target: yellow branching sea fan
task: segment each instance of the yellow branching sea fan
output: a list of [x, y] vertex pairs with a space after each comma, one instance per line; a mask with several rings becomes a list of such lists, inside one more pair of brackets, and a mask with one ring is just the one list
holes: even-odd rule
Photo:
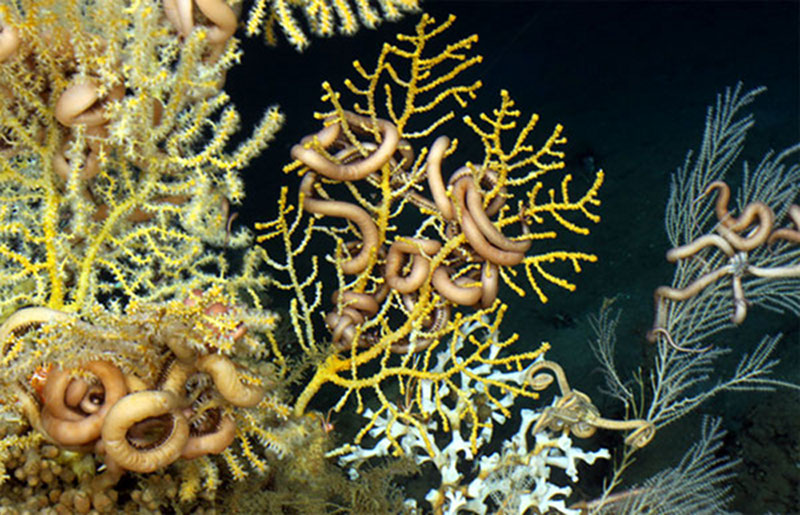
[[[557, 188], [547, 189], [546, 180], [564, 167], [562, 146], [566, 141], [559, 124], [539, 146], [530, 141], [539, 116], [524, 119], [507, 92], [502, 92], [499, 107], [474, 119], [465, 115], [463, 122], [477, 138], [485, 157], [478, 163], [458, 161], [459, 140], [445, 135], [456, 115], [445, 106], [452, 101], [463, 109], [481, 86], [480, 81], [461, 82], [465, 72], [482, 60], [470, 53], [477, 35], [442, 45], [435, 39], [453, 24], [453, 16], [440, 24], [424, 14], [413, 35], [398, 34], [398, 45], [385, 43], [372, 70], [353, 62], [358, 79], [345, 81], [345, 88], [357, 98], [348, 109], [341, 94], [326, 82], [322, 99], [331, 109], [317, 115], [324, 127], [295, 145], [286, 172], [298, 171], [301, 181], [297, 203], [290, 202], [287, 188], [282, 189], [277, 220], [257, 225], [275, 286], [292, 292], [290, 315], [298, 343], [305, 354], [324, 356], [295, 404], [295, 413], [302, 414], [315, 394], [328, 382], [344, 391], [333, 409], [338, 411], [353, 397], [359, 413], [365, 410], [365, 396], [372, 392], [380, 405], [355, 439], [357, 444], [382, 416], [427, 433], [424, 422], [437, 416], [446, 430], [467, 429], [474, 450], [480, 429], [491, 424], [490, 412], [509, 414], [501, 398], [536, 395], [528, 382], [513, 384], [475, 369], [521, 372], [548, 348], [516, 345], [517, 335], [502, 338], [498, 333], [507, 307], [497, 296], [501, 281], [523, 297], [526, 293], [520, 274], [542, 302], [548, 301], [542, 282], [573, 290], [573, 283], [547, 270], [550, 263], [564, 260], [580, 273], [582, 262], [596, 262], [594, 254], [545, 247], [564, 230], [587, 235], [586, 223], [600, 221], [592, 211], [604, 176], [600, 170], [587, 190], [575, 198], [569, 174], [562, 175]], [[320, 320], [327, 326], [326, 337], [320, 338]], [[323, 264], [313, 253], [328, 252]], [[434, 391], [434, 402], [424, 400]], [[428, 453], [434, 453], [426, 435]], [[393, 441], [396, 453], [403, 450]]]

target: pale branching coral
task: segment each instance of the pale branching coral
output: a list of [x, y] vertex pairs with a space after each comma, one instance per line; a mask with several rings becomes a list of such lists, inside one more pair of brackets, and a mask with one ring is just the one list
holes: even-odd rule
[[579, 482], [578, 465], [581, 461], [591, 466], [598, 459], [610, 459], [610, 453], [605, 449], [588, 452], [574, 445], [572, 439], [565, 434], [555, 437], [545, 432], [537, 432], [532, 426], [540, 415], [530, 410], [524, 409], [520, 411], [521, 417], [520, 427], [511, 439], [504, 442], [502, 451], [480, 458], [478, 474], [468, 485], [460, 503], [454, 495], [448, 495], [445, 504], [450, 513], [457, 513], [460, 508], [476, 513], [489, 513], [498, 508], [508, 512], [523, 513], [530, 509], [540, 513], [557, 512], [577, 515], [582, 512], [567, 507], [566, 500], [572, 492], [571, 487], [555, 484], [550, 469], [554, 467], [562, 469], [573, 485]]
[[[545, 415], [525, 409], [521, 410], [522, 421], [516, 434], [504, 442], [502, 453], [486, 451], [498, 443], [492, 440], [495, 425], [505, 425], [512, 417], [515, 397], [512, 388], [524, 388], [537, 361], [521, 371], [504, 372], [494, 369], [488, 361], [472, 363], [450, 382], [438, 385], [431, 380], [421, 379], [417, 398], [410, 389], [400, 409], [408, 411], [419, 405], [413, 420], [398, 416], [390, 410], [376, 413], [367, 408], [362, 415], [371, 422], [367, 425], [369, 446], [358, 437], [355, 445], [347, 444], [331, 452], [330, 456], [337, 456], [341, 464], [349, 466], [352, 477], [358, 477], [362, 464], [374, 458], [396, 454], [400, 450], [419, 464], [432, 463], [439, 475], [439, 486], [430, 490], [425, 498], [437, 513], [459, 513], [461, 509], [473, 513], [486, 513], [497, 507], [521, 513], [532, 506], [544, 513], [551, 508], [567, 514], [565, 499], [569, 496], [571, 488], [551, 483], [549, 466], [562, 467], [573, 482], [578, 482], [576, 464], [579, 460], [591, 465], [598, 457], [609, 458], [608, 451], [585, 452], [574, 446], [566, 432], [555, 438], [532, 426]], [[447, 370], [462, 352], [468, 341], [477, 339], [491, 342], [496, 336], [489, 333], [483, 324], [472, 322], [463, 327], [451, 346], [452, 354], [440, 353], [433, 371]], [[477, 405], [480, 419], [476, 423], [464, 418], [464, 412], [470, 409], [470, 403]], [[500, 351], [500, 346], [492, 346], [487, 357], [493, 360]], [[480, 468], [468, 472], [467, 463], [472, 463]], [[465, 398], [461, 392], [472, 392], [470, 398]], [[444, 413], [444, 418], [435, 417], [436, 413]]]
[[[733, 372], [713, 374], [724, 355], [732, 352], [718, 343], [726, 337], [724, 331], [744, 322], [750, 306], [759, 305], [778, 311], [800, 314], [800, 245], [799, 220], [800, 168], [795, 162], [800, 145], [792, 146], [777, 154], [768, 152], [753, 172], [745, 165], [735, 209], [729, 206], [731, 193], [725, 176], [741, 151], [746, 137], [754, 122], [752, 116], [739, 113], [765, 88], [759, 88], [743, 93], [741, 83], [717, 96], [717, 103], [709, 107], [700, 151], [693, 160], [692, 153], [673, 175], [671, 192], [664, 219], [671, 247], [666, 258], [677, 265], [671, 285], [655, 289], [655, 323], [648, 336], [656, 346], [653, 361], [627, 379], [614, 360], [618, 316], [607, 300], [592, 323], [596, 334], [593, 348], [605, 371], [607, 390], [624, 405], [625, 411], [643, 419], [656, 431], [678, 420], [723, 391], [769, 391], [780, 387], [798, 389], [799, 385], [774, 376], [779, 361], [773, 356], [782, 336], [765, 335], [753, 349], [737, 349], [741, 356]], [[701, 440], [678, 467], [657, 477], [640, 489], [614, 494], [610, 493], [621, 483], [621, 475], [632, 459], [632, 449], [625, 450], [601, 499], [589, 507], [595, 510], [615, 511], [624, 501], [626, 512], [647, 512], [656, 498], [665, 512], [717, 512], [726, 494], [720, 486], [730, 467], [709, 457], [718, 444], [718, 422], [705, 427]], [[686, 489], [686, 496], [673, 495], [672, 488]]]

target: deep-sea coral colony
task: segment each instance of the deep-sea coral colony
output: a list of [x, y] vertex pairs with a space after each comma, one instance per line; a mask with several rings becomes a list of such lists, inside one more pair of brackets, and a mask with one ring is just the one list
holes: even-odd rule
[[[112, 499], [96, 495], [127, 470], [144, 473], [179, 464], [181, 500], [193, 499], [202, 485], [212, 492], [220, 479], [210, 455], [220, 453], [237, 480], [247, 473], [238, 456], [256, 471], [268, 468], [260, 449], [288, 453], [304, 431], [287, 428], [310, 420], [299, 416], [327, 382], [345, 389], [334, 411], [353, 398], [368, 421], [352, 443], [331, 453], [345, 463], [358, 464], [373, 456], [404, 453], [437, 466], [443, 481], [427, 497], [436, 509], [485, 511], [489, 503], [562, 510], [569, 489], [548, 482], [549, 466], [563, 467], [574, 481], [576, 461], [592, 462], [607, 452], [583, 453], [568, 437], [613, 424], [601, 417], [586, 396], [566, 387], [554, 364], [541, 361], [559, 380], [563, 397], [542, 414], [525, 411], [517, 436], [499, 453], [481, 457], [480, 474], [464, 489], [458, 460], [471, 459], [491, 437], [494, 423], [508, 420], [516, 397], [534, 397], [553, 380], [533, 366], [549, 346], [519, 351], [516, 336], [501, 338], [498, 331], [507, 307], [496, 297], [500, 281], [524, 297], [519, 268], [542, 303], [548, 301], [541, 279], [571, 291], [575, 285], [547, 270], [546, 265], [563, 260], [579, 273], [582, 261], [595, 262], [593, 254], [538, 248], [562, 229], [585, 235], [589, 229], [569, 219], [578, 212], [594, 223], [601, 171], [579, 199], [571, 199], [569, 174], [542, 201], [547, 176], [564, 167], [561, 125], [538, 147], [528, 141], [539, 118], [533, 114], [514, 135], [521, 114], [505, 91], [497, 110], [463, 122], [479, 137], [485, 153], [482, 163], [466, 163], [448, 176], [459, 141], [439, 134], [455, 113], [434, 114], [452, 99], [464, 108], [481, 84], [451, 85], [481, 57], [466, 55], [477, 38], [466, 38], [429, 57], [423, 54], [430, 40], [451, 26], [423, 16], [415, 34], [397, 37], [408, 49], [386, 44], [372, 73], [354, 63], [366, 86], [345, 85], [366, 104], [344, 109], [337, 92], [325, 84], [324, 128], [294, 147], [292, 169], [304, 175], [297, 207], [290, 206], [283, 189], [278, 220], [262, 225], [261, 241], [278, 240], [287, 253], [276, 261], [259, 248], [246, 252], [241, 273], [232, 274], [223, 256], [208, 245], [247, 246], [248, 233], [227, 234], [228, 208], [243, 198], [243, 185], [238, 173], [266, 144], [283, 121], [276, 108], [269, 109], [252, 135], [231, 152], [225, 150], [239, 120], [222, 88], [225, 72], [240, 56], [235, 38], [236, 12], [223, 0], [107, 2], [31, 1], [0, 5], [0, 106], [3, 118], [0, 176], [1, 355], [2, 421], [7, 435], [0, 443], [1, 463], [16, 462], [19, 449], [35, 450], [44, 441], [105, 460], [106, 470], [92, 481], [94, 508], [107, 510]], [[317, 366], [291, 409], [277, 386], [288, 364], [270, 333], [276, 318], [262, 308], [256, 291], [268, 282], [296, 293], [289, 312], [300, 348]], [[298, 48], [306, 42], [285, 0], [255, 1], [246, 31], [263, 30], [271, 42], [279, 25]], [[296, 261], [319, 235], [332, 239], [336, 283], [329, 308], [314, 257], [310, 274], [300, 278]], [[313, 33], [331, 33], [334, 9], [345, 33], [356, 27], [347, 3], [302, 3]], [[415, 1], [380, 1], [387, 19], [416, 6]], [[283, 284], [255, 271], [260, 258], [288, 278]], [[356, 7], [363, 24], [373, 24], [378, 16], [364, 1]], [[324, 317], [331, 342], [318, 342], [314, 321]], [[635, 421], [615, 427], [651, 435], [648, 426]], [[78, 492], [70, 502], [78, 510], [87, 509], [87, 492]], [[368, 391], [376, 393], [374, 410], [363, 405]], [[545, 426], [561, 433], [555, 440], [539, 429]], [[380, 92], [386, 94], [385, 113], [378, 113]], [[398, 75], [404, 61], [411, 66], [405, 79]], [[414, 142], [437, 136], [428, 147]]]
[[[233, 292], [242, 285], [216, 286], [194, 270], [224, 265], [221, 256], [201, 255], [204, 240], [219, 241], [226, 220], [228, 202], [241, 200], [241, 181], [235, 172], [263, 147], [280, 124], [280, 114], [270, 109], [255, 135], [229, 155], [221, 147], [234, 129], [237, 114], [228, 106], [211, 141], [197, 154], [198, 134], [215, 110], [226, 106], [221, 77], [238, 53], [231, 37], [238, 21], [229, 5], [216, 1], [198, 3], [201, 27], [182, 2], [176, 12], [155, 3], [137, 7], [106, 2], [88, 8], [80, 2], [23, 2], [2, 6], [3, 34], [2, 97], [5, 155], [2, 172], [3, 297], [3, 387], [8, 409], [19, 408], [43, 438], [66, 448], [103, 454], [107, 469], [102, 482], [114, 483], [123, 471], [150, 472], [178, 460], [226, 451], [237, 433], [242, 437], [253, 424], [232, 413], [235, 408], [253, 408], [264, 399], [262, 378], [236, 363], [261, 352], [262, 342], [245, 334]], [[259, 331], [272, 325], [268, 312], [252, 319]]]
[[[358, 465], [376, 456], [407, 454], [419, 463], [431, 461], [441, 474], [441, 484], [427, 495], [435, 510], [453, 513], [464, 507], [481, 513], [500, 498], [506, 472], [520, 475], [512, 505], [535, 507], [544, 512], [551, 507], [562, 509], [570, 488], [548, 484], [548, 466], [562, 466], [576, 480], [575, 460], [592, 461], [608, 452], [586, 453], [572, 446], [569, 432], [583, 436], [602, 426], [637, 430], [630, 444], [645, 445], [654, 431], [644, 420], [621, 425], [602, 419], [587, 397], [560, 381], [566, 400], [547, 411], [547, 419], [530, 411], [503, 460], [498, 453], [481, 459], [479, 478], [465, 488], [462, 461], [471, 460], [491, 438], [493, 426], [508, 420], [515, 397], [535, 398], [554, 378], [543, 372], [531, 377], [532, 366], [550, 346], [523, 347], [514, 336], [503, 339], [498, 334], [506, 308], [497, 295], [501, 281], [522, 297], [527, 293], [517, 279], [521, 271], [541, 302], [548, 301], [541, 279], [571, 291], [576, 286], [547, 270], [546, 265], [563, 260], [580, 273], [582, 262], [595, 262], [596, 256], [576, 251], [542, 249], [543, 242], [557, 238], [559, 228], [585, 235], [589, 229], [568, 219], [580, 214], [592, 223], [600, 220], [592, 211], [604, 176], [602, 170], [577, 200], [571, 195], [572, 175], [563, 175], [558, 188], [545, 191], [545, 178], [564, 167], [562, 146], [566, 141], [559, 124], [539, 147], [529, 141], [539, 118], [534, 114], [518, 127], [522, 115], [507, 92], [501, 92], [500, 106], [474, 120], [466, 115], [463, 123], [478, 136], [485, 153], [481, 163], [457, 163], [458, 140], [441, 134], [455, 113], [444, 108], [451, 100], [464, 108], [482, 84], [457, 84], [463, 72], [482, 60], [469, 54], [476, 35], [446, 45], [440, 52], [429, 52], [431, 41], [453, 24], [453, 17], [439, 24], [424, 14], [413, 35], [398, 34], [399, 45], [384, 44], [373, 70], [353, 62], [361, 84], [347, 79], [344, 86], [360, 100], [347, 110], [340, 94], [325, 82], [323, 99], [332, 109], [317, 115], [324, 127], [292, 147], [293, 162], [284, 169], [302, 176], [296, 206], [288, 201], [288, 189], [282, 188], [278, 219], [256, 226], [264, 232], [257, 239], [283, 248], [282, 258], [265, 254], [265, 259], [285, 280], [274, 284], [293, 293], [290, 312], [299, 347], [311, 356], [324, 354], [294, 406], [295, 414], [302, 414], [321, 387], [329, 383], [345, 390], [332, 409], [338, 411], [351, 399], [367, 421], [352, 443], [331, 452], [357, 476]], [[313, 254], [307, 263], [299, 259], [314, 248], [332, 249], [323, 263]], [[328, 336], [320, 342], [315, 322], [323, 318]], [[538, 418], [536, 444], [529, 449], [529, 431]], [[545, 426], [563, 434], [559, 441], [546, 437]], [[326, 278], [336, 278], [329, 294]], [[429, 147], [416, 142], [432, 139]], [[309, 273], [297, 274], [302, 265]]]
[[[97, 347], [125, 347], [125, 343], [138, 347], [141, 353], [135, 361], [129, 357], [102, 353], [102, 359], [87, 360], [77, 367], [67, 370], [51, 363], [42, 373], [41, 385], [32, 385], [41, 400], [41, 407], [18, 388], [26, 418], [49, 440], [65, 448], [95, 449], [105, 455], [108, 481], [113, 483], [124, 470], [151, 472], [169, 465], [179, 458], [189, 459], [223, 452], [233, 442], [237, 429], [247, 431], [248, 423], [233, 412], [236, 407], [251, 408], [260, 404], [265, 395], [262, 378], [235, 364], [223, 351], [247, 340], [246, 314], [221, 302], [222, 291], [201, 292], [197, 289], [187, 299], [155, 305], [133, 303], [121, 317], [99, 314], [100, 318], [91, 325], [60, 311], [39, 307], [19, 310], [0, 327], [0, 337], [16, 347], [40, 343], [25, 336], [33, 331], [42, 344], [92, 348], [94, 341], [101, 340]], [[249, 341], [246, 346], [258, 346], [258, 341]], [[280, 415], [285, 416], [285, 411], [276, 406]]]
[[[243, 199], [243, 184], [238, 172], [263, 149], [283, 122], [276, 107], [269, 108], [251, 136], [229, 151], [228, 146], [239, 119], [222, 88], [226, 71], [241, 58], [236, 37], [238, 1], [205, 0], [136, 1], [24, 0], [0, 4], [0, 318], [0, 390], [3, 399], [0, 408], [0, 485], [7, 480], [5, 464], [14, 464], [16, 479], [49, 484], [65, 462], [87, 461], [66, 456], [72, 452], [105, 462], [105, 472], [67, 496], [12, 494], [35, 510], [51, 503], [82, 511], [110, 509], [117, 496], [103, 493], [126, 470], [148, 473], [179, 461], [181, 500], [192, 499], [201, 488], [213, 493], [220, 479], [210, 455], [220, 453], [235, 479], [267, 466], [260, 451], [286, 452], [291, 438], [271, 431], [290, 415], [275, 384], [284, 364], [270, 333], [277, 317], [262, 308], [257, 294], [268, 278], [255, 272], [255, 253], [247, 253], [241, 273], [232, 273], [218, 246], [244, 247], [251, 240], [247, 231], [227, 232], [230, 205]], [[270, 42], [277, 27], [296, 34], [299, 25], [286, 1], [256, 2], [246, 28], [252, 34], [264, 28]], [[332, 5], [310, 1], [299, 6], [316, 34], [332, 32]], [[344, 33], [355, 30], [354, 11], [372, 25], [382, 16], [364, 1], [353, 8], [336, 2]], [[382, 2], [386, 18], [417, 7], [414, 1]], [[39, 467], [26, 466], [36, 455], [47, 459]], [[272, 353], [275, 367], [255, 361]], [[150, 496], [142, 505], [155, 510], [159, 501]], [[95, 461], [80, 466], [96, 475]], [[75, 473], [57, 476], [69, 483]]]
[[222, 88], [224, 72], [241, 56], [230, 25], [231, 8], [220, 2], [226, 14], [199, 9], [192, 27], [177, 29], [159, 1], [129, 4], [109, 0], [88, 6], [81, 2], [16, 2], [0, 6], [4, 35], [16, 38], [0, 69], [3, 140], [2, 188], [5, 194], [0, 228], [5, 245], [1, 256], [4, 273], [0, 311], [7, 315], [24, 305], [45, 306], [75, 314], [108, 297], [157, 300], [172, 297], [212, 282], [210, 269], [224, 267], [220, 257], [210, 253], [203, 242], [243, 246], [248, 236], [241, 232], [225, 237], [228, 204], [241, 202], [244, 187], [237, 171], [262, 149], [282, 123], [282, 117], [275, 107], [268, 110], [252, 136], [228, 153], [225, 148], [239, 119]]

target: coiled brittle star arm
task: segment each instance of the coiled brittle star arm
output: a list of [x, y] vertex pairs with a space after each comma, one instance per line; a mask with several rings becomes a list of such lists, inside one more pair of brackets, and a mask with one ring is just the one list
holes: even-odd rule
[[[368, 156], [355, 162], [340, 164], [333, 162], [310, 146], [312, 142], [317, 141], [324, 149], [333, 144], [339, 136], [341, 127], [339, 122], [329, 125], [316, 134], [302, 139], [300, 143], [291, 148], [291, 156], [305, 165], [328, 178], [340, 181], [353, 181], [360, 180], [377, 171], [388, 162], [397, 149], [399, 141], [399, 134], [396, 127], [390, 122], [382, 119], [376, 119], [376, 123], [381, 135], [382, 140], [379, 146]], [[372, 119], [344, 110], [344, 120], [359, 132], [365, 132], [366, 128], [372, 125]]]
[[[546, 408], [540, 415], [532, 431], [533, 435], [546, 427], [555, 430], [568, 430], [580, 438], [586, 438], [592, 436], [598, 428], [620, 431], [635, 430], [626, 436], [625, 443], [635, 448], [642, 448], [651, 441], [655, 433], [655, 427], [651, 422], [641, 419], [624, 420], [620, 421], [603, 418], [588, 396], [570, 387], [565, 373], [562, 367], [553, 361], [542, 360], [533, 363], [527, 373], [527, 381], [534, 390], [542, 391], [552, 383], [554, 375], [562, 394], [552, 407]], [[538, 372], [545, 369], [553, 375]]]

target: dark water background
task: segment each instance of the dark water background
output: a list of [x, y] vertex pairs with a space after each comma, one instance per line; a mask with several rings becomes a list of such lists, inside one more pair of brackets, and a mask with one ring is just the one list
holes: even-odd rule
[[[740, 159], [757, 163], [768, 149], [780, 150], [800, 141], [800, 2], [426, 2], [423, 7], [441, 21], [451, 12], [459, 19], [445, 37], [454, 39], [478, 32], [477, 52], [484, 56], [484, 62], [464, 76], [465, 80], [479, 78], [485, 84], [466, 112], [476, 113], [498, 106], [499, 91], [507, 88], [524, 114], [540, 113], [539, 138], [545, 137], [557, 122], [565, 126], [568, 171], [576, 175], [576, 191], [590, 180], [589, 162], [605, 170], [606, 180], [600, 192], [602, 221], [587, 238], [567, 240], [563, 246], [598, 254], [599, 263], [585, 265], [583, 273], [566, 277], [579, 286], [573, 294], [545, 284], [551, 302], [543, 306], [533, 295], [518, 300], [509, 290], [503, 293], [511, 306], [504, 325], [505, 333], [518, 332], [532, 346], [547, 340], [554, 346], [548, 356], [563, 365], [576, 388], [591, 395], [604, 414], [615, 414], [616, 405], [596, 392], [602, 378], [586, 342], [590, 335], [586, 317], [597, 312], [604, 297], [615, 297], [623, 313], [618, 331], [621, 364], [638, 367], [650, 350], [643, 336], [652, 323], [652, 291], [671, 280], [674, 267], [663, 258], [669, 245], [662, 225], [670, 175], [683, 161], [687, 150], [700, 146], [706, 109], [718, 93], [742, 80], [745, 90], [762, 85], [769, 87], [749, 108], [756, 120]], [[248, 195], [238, 221], [247, 224], [274, 218], [279, 187], [298, 181], [280, 172], [292, 144], [319, 128], [311, 113], [322, 108], [320, 82], [327, 80], [340, 90], [343, 78], [354, 76], [350, 63], [356, 57], [368, 66], [373, 62], [383, 41], [394, 41], [395, 32], [412, 33], [417, 15], [398, 23], [385, 23], [376, 31], [361, 31], [353, 38], [318, 39], [300, 56], [284, 42], [277, 48], [267, 48], [257, 40], [245, 41], [245, 63], [228, 74], [227, 87], [244, 114], [244, 127], [250, 127], [268, 105], [279, 103], [288, 122], [268, 150], [245, 173]], [[630, 472], [635, 480], [674, 463], [698, 435], [700, 414], [722, 415], [731, 434], [726, 443], [732, 455], [742, 451], [736, 438], [757, 405], [776, 405], [782, 414], [798, 413], [799, 394], [785, 391], [777, 393], [732, 393], [721, 396], [657, 435]], [[785, 337], [778, 350], [781, 378], [800, 382], [800, 330], [797, 317], [776, 315], [754, 308], [741, 329], [719, 337], [714, 343], [733, 347], [730, 367], [766, 333], [782, 332]], [[773, 510], [791, 512], [794, 498], [777, 493], [782, 504], [771, 505]], [[737, 498], [736, 509], [755, 514], [764, 509]], [[798, 468], [789, 466], [782, 478], [798, 488]], [[742, 173], [739, 162], [729, 172], [734, 179]]]

